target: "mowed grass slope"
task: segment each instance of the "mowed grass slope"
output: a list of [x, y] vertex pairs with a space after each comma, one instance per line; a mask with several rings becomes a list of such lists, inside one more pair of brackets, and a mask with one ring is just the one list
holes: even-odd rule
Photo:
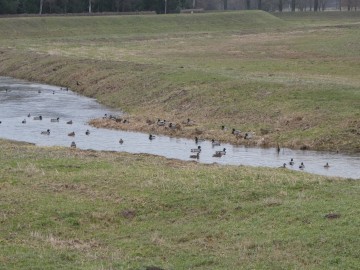
[[[97, 98], [100, 102], [125, 111], [133, 118], [127, 128], [161, 133], [166, 132], [147, 125], [145, 120], [167, 119], [173, 122], [180, 123], [188, 118], [195, 120], [197, 125], [192, 128], [184, 128], [170, 135], [192, 137], [196, 134], [209, 139], [214, 138], [234, 143], [266, 146], [279, 144], [286, 147], [360, 152], [360, 104], [360, 47], [359, 12], [329, 12], [316, 15], [307, 13], [297, 14], [293, 17], [288, 14], [275, 16], [261, 11], [221, 13], [153, 16], [65, 17], [23, 18], [1, 18], [0, 23], [0, 74], [60, 85], [67, 86], [82, 94]], [[257, 134], [252, 141], [243, 141], [219, 130], [221, 125], [246, 131], [252, 131]]]
[[[85, 151], [61, 148], [43, 148], [4, 141], [0, 141], [0, 194], [1, 198], [0, 219], [0, 269], [145, 269], [151, 265], [167, 269], [359, 269], [360, 243], [357, 236], [360, 222], [359, 181], [324, 177], [278, 169], [207, 165], [132, 154]], [[327, 218], [327, 214], [333, 214], [332, 218]]]

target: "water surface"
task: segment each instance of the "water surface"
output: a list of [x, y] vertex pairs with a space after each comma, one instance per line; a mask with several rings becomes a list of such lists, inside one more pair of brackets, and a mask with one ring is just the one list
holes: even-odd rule
[[[99, 150], [116, 151], [134, 153], [145, 153], [183, 160], [190, 160], [190, 150], [197, 147], [193, 140], [156, 135], [156, 139], [150, 141], [147, 134], [142, 133], [93, 128], [86, 123], [91, 119], [102, 117], [105, 113], [121, 115], [121, 112], [117, 112], [99, 104], [93, 99], [81, 96], [65, 88], [54, 86], [33, 83], [6, 77], [0, 77], [0, 138], [34, 143], [41, 146], [65, 146], [69, 147], [72, 141], [76, 142], [77, 148]], [[289, 169], [298, 170], [301, 162], [305, 163], [305, 172], [329, 176], [337, 176], [356, 179], [360, 179], [360, 155], [348, 155], [329, 152], [307, 151], [283, 149], [278, 154], [275, 148], [251, 148], [226, 144], [212, 148], [211, 141], [205, 141], [200, 144], [202, 150], [198, 161], [202, 163], [217, 163], [221, 164], [272, 167], [278, 167], [289, 162], [292, 157], [296, 163], [292, 166], [286, 165]], [[226, 147], [226, 154], [220, 158], [213, 157], [214, 152], [222, 149]], [[50, 135], [42, 135], [41, 132], [50, 129]], [[40, 121], [32, 118], [40, 115], [44, 118]], [[50, 122], [51, 118], [60, 118], [59, 122]], [[69, 132], [75, 132], [75, 137], [68, 137]], [[323, 168], [326, 162], [330, 163], [330, 168]], [[123, 145], [118, 144], [120, 137], [124, 140]], [[74, 121], [72, 125], [65, 123], [70, 120]], [[90, 130], [90, 135], [85, 135], [86, 130]], [[25, 118], [27, 124], [21, 124]], [[31, 117], [27, 117], [30, 112]]]

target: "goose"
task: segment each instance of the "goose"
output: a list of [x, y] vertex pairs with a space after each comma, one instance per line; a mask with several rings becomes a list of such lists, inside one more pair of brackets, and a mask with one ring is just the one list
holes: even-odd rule
[[73, 124], [73, 121], [71, 120], [69, 121], [67, 121], [66, 124]]
[[40, 115], [41, 116], [37, 116], [32, 119], [34, 120], [42, 120], [42, 116]]
[[31, 116], [30, 112], [27, 116], [29, 119]]
[[88, 135], [90, 135], [90, 131], [88, 130], [86, 130], [85, 134]]
[[329, 168], [330, 166], [328, 163], [328, 161], [324, 166], [324, 168]]
[[59, 117], [55, 118], [50, 119], [51, 122], [59, 122]]
[[299, 169], [304, 169], [305, 167], [304, 163], [302, 161], [301, 164], [299, 167]]
[[212, 139], [212, 146], [220, 146], [220, 142], [218, 141], [214, 141], [216, 140]]
[[124, 142], [123, 139], [120, 139], [119, 142], [121, 144], [125, 143]]
[[242, 134], [241, 133], [241, 131], [239, 130], [235, 130], [235, 128], [232, 129], [232, 134], [237, 136], [238, 135]]
[[70, 133], [69, 132], [68, 136], [75, 136], [75, 132], [74, 131]]
[[202, 142], [206, 140], [203, 139], [199, 139], [198, 137], [195, 137], [195, 143], [197, 144]]
[[26, 124], [26, 119], [24, 119], [23, 121], [22, 119], [22, 124]]
[[198, 148], [191, 149], [191, 152], [196, 152], [197, 153], [201, 152], [201, 146], [198, 146]]
[[41, 134], [44, 135], [50, 135], [50, 129], [47, 129], [47, 131], [42, 131]]
[[73, 141], [70, 146], [72, 148], [76, 148], [76, 143]]
[[219, 154], [224, 155], [226, 154], [226, 148], [222, 148], [224, 149], [221, 151], [216, 151], [215, 154]]
[[155, 135], [149, 134], [149, 140], [151, 140], [155, 139]]
[[294, 164], [293, 158], [292, 157], [289, 163], [289, 165], [293, 166]]
[[278, 168], [286, 168], [286, 163], [282, 163], [284, 164]]
[[198, 154], [190, 155], [190, 158], [197, 159], [199, 159], [199, 156], [200, 152], [196, 153]]

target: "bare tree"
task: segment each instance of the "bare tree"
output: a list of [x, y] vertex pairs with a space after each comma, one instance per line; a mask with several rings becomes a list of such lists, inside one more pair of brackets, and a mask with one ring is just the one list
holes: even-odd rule
[[39, 13], [41, 16], [43, 8], [43, 4], [44, 0], [40, 0], [40, 4]]
[[279, 12], [282, 12], [283, 10], [283, 0], [279, 0], [278, 6]]
[[295, 12], [296, 2], [295, 0], [291, 0], [291, 11], [294, 12]]
[[88, 12], [91, 13], [92, 13], [92, 0], [89, 0], [88, 7]]
[[319, 0], [314, 0], [314, 12], [317, 12], [319, 7]]
[[250, 0], [245, 0], [246, 2], [246, 9], [249, 10], [250, 10], [251, 6], [249, 5], [251, 4]]

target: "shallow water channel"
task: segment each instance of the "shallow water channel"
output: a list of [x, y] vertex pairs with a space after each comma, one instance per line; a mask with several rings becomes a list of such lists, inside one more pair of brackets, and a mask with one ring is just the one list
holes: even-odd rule
[[[84, 149], [114, 151], [134, 153], [145, 153], [183, 160], [195, 160], [190, 158], [190, 150], [197, 147], [194, 140], [156, 135], [156, 139], [149, 141], [149, 134], [142, 133], [93, 128], [86, 123], [91, 119], [102, 117], [105, 113], [118, 115], [122, 114], [97, 103], [94, 99], [84, 97], [60, 87], [33, 83], [6, 77], [0, 77], [0, 134], [0, 138], [34, 143], [41, 146], [65, 146], [69, 147], [72, 141], [76, 142], [77, 148]], [[360, 179], [360, 155], [348, 155], [329, 152], [307, 151], [283, 149], [278, 154], [275, 148], [252, 148], [227, 144], [222, 144], [213, 148], [210, 141], [205, 141], [200, 143], [202, 150], [198, 162], [205, 163], [214, 163], [236, 165], [244, 165], [270, 167], [279, 167], [286, 162], [288, 169], [298, 170], [301, 162], [305, 164], [304, 172], [330, 176], [337, 176], [356, 179]], [[220, 158], [211, 156], [216, 152], [226, 147], [226, 154]], [[44, 135], [40, 133], [50, 128], [50, 135]], [[296, 162], [292, 167], [288, 164], [291, 158]], [[42, 120], [34, 120], [34, 116], [43, 116]], [[68, 137], [69, 132], [75, 132], [75, 137]], [[51, 122], [51, 119], [59, 117], [59, 122]], [[323, 168], [326, 162], [330, 164], [330, 168]], [[119, 144], [119, 138], [123, 138], [124, 144]], [[88, 128], [90, 135], [84, 134]], [[74, 124], [67, 124], [71, 119]], [[21, 122], [26, 119], [26, 123]]]

